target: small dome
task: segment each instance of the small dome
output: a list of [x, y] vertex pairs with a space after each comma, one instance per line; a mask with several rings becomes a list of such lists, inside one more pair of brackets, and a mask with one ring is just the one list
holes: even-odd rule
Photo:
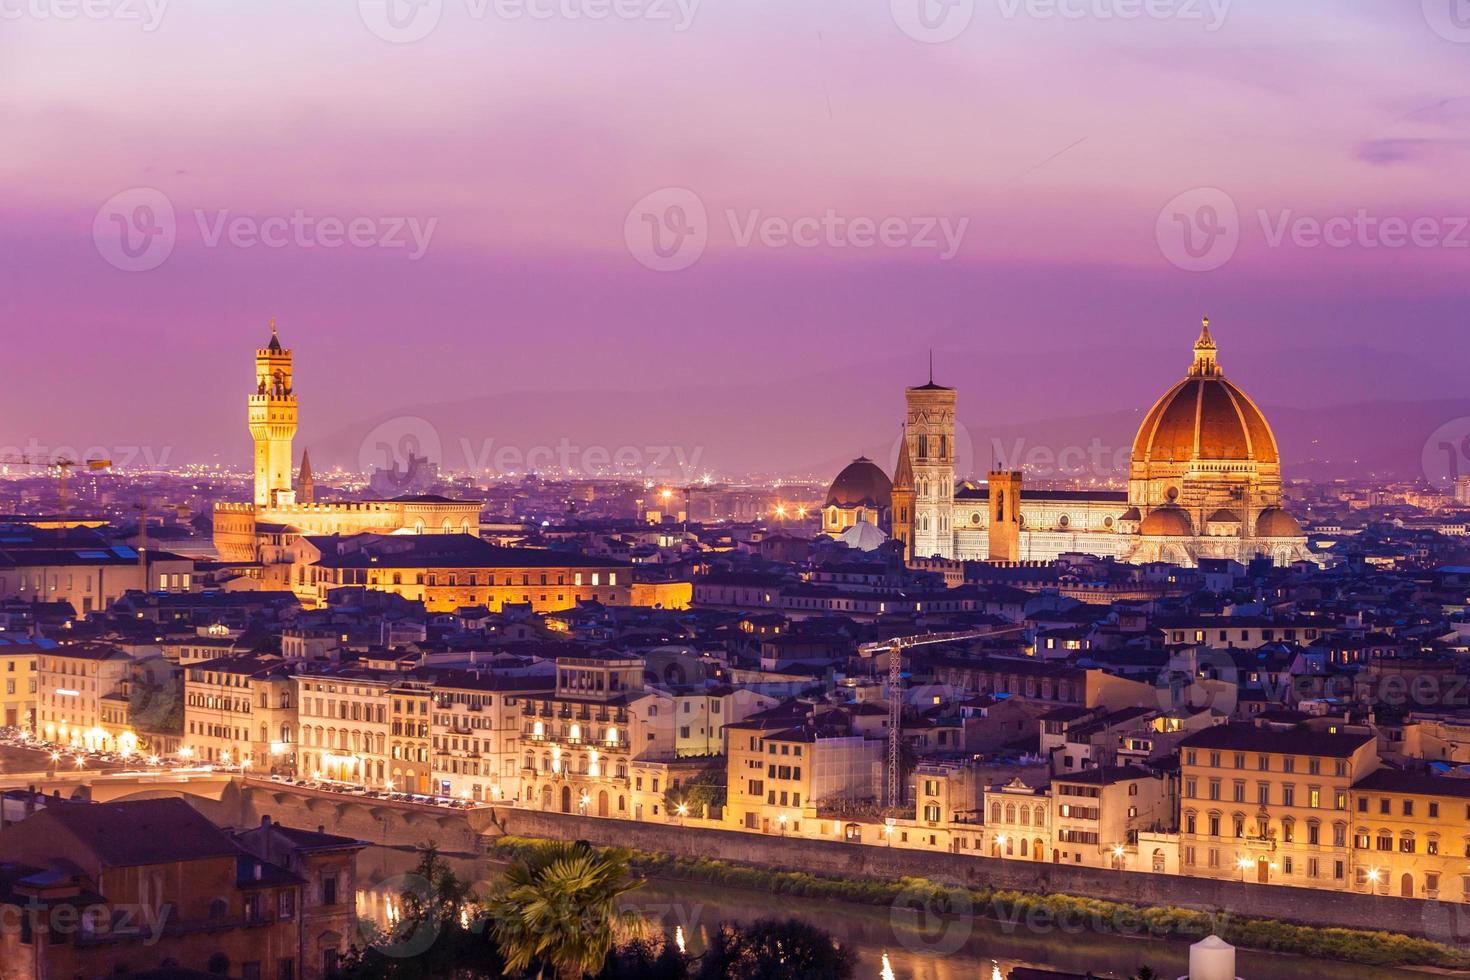
[[874, 525], [865, 521], [860, 521], [842, 533], [839, 539], [850, 547], [866, 552], [875, 551], [888, 541], [888, 535]]
[[1138, 522], [1142, 519], [1142, 515], [1137, 507], [1129, 507], [1127, 511], [1121, 516], [1120, 521]]
[[1143, 520], [1139, 529], [1140, 534], [1147, 536], [1192, 537], [1194, 532], [1188, 514], [1178, 505], [1165, 505], [1151, 511]]
[[892, 485], [887, 475], [874, 463], [865, 457], [860, 457], [843, 469], [831, 485], [824, 505], [828, 507], [854, 508], [860, 506], [875, 508], [888, 508], [891, 503]]
[[1298, 521], [1282, 509], [1273, 507], [1264, 509], [1257, 518], [1255, 533], [1256, 537], [1283, 538], [1298, 538], [1303, 536], [1303, 531]]
[[1230, 510], [1222, 508], [1216, 511], [1209, 519], [1209, 523], [1240, 523], [1240, 519], [1239, 515]]

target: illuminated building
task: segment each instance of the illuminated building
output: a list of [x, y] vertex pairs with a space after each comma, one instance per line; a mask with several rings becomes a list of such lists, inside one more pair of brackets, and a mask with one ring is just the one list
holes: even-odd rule
[[300, 535], [454, 533], [479, 535], [480, 502], [461, 501], [430, 495], [405, 495], [386, 500], [317, 502], [314, 476], [304, 454], [299, 483], [293, 486], [293, 443], [299, 419], [292, 350], [281, 345], [273, 323], [270, 344], [256, 351], [256, 385], [248, 400], [249, 425], [254, 445], [254, 496], [250, 504], [220, 503], [214, 508], [215, 547], [222, 559], [235, 562], [265, 561], [267, 581], [272, 581], [271, 569]]
[[296, 675], [299, 734], [297, 753], [297, 770], [299, 777], [334, 780], [385, 790], [401, 789], [392, 782], [392, 768], [389, 753], [389, 693], [405, 680], [398, 672], [356, 667], [340, 667], [307, 671]]
[[271, 657], [241, 656], [210, 660], [185, 665], [184, 702], [184, 744], [190, 751], [190, 757], [197, 762], [243, 767], [250, 772], [290, 771], [296, 746], [297, 718], [294, 681], [289, 663]]
[[630, 770], [633, 761], [674, 757], [675, 704], [670, 694], [645, 686], [645, 661], [640, 657], [608, 657], [558, 657], [555, 692], [519, 698], [522, 708], [521, 805], [544, 810], [627, 818], [631, 812], [633, 785]]
[[906, 544], [906, 558], [1049, 562], [1066, 553], [1083, 553], [1140, 563], [1165, 562], [1194, 567], [1203, 558], [1227, 558], [1246, 562], [1262, 554], [1281, 564], [1311, 559], [1301, 525], [1283, 509], [1281, 465], [1277, 442], [1263, 414], [1242, 390], [1227, 380], [1217, 361], [1217, 346], [1206, 319], [1194, 348], [1194, 358], [1186, 377], [1169, 389], [1147, 413], [1131, 448], [1128, 490], [1024, 490], [1021, 470], [996, 470], [985, 483], [954, 481], [955, 391], [932, 382], [906, 391], [907, 424], [891, 500], [894, 537]]
[[822, 528], [824, 533], [840, 539], [860, 524], [866, 524], [878, 529], [886, 529], [889, 525], [889, 510], [893, 487], [885, 473], [867, 457], [861, 457], [845, 467], [831, 485], [822, 509]]
[[26, 642], [10, 643], [0, 637], [0, 726], [34, 732], [37, 714], [38, 694], [38, 657], [53, 646], [42, 646]]
[[1180, 871], [1183, 875], [1344, 890], [1353, 879], [1355, 863], [1348, 833], [1354, 819], [1349, 802], [1352, 785], [1379, 766], [1375, 736], [1367, 731], [1280, 729], [1234, 724], [1208, 728], [1185, 738], [1181, 743], [1180, 836]]
[[550, 693], [555, 683], [549, 675], [516, 676], [471, 670], [440, 670], [425, 668], [414, 673], [430, 679], [433, 686], [432, 743], [433, 792], [437, 795], [488, 802], [517, 800], [520, 796], [521, 763], [518, 749], [523, 727], [522, 699]]
[[507, 605], [528, 605], [538, 613], [574, 608], [579, 601], [595, 601], [610, 605], [631, 605], [631, 568], [618, 561], [550, 550], [498, 547], [468, 535], [387, 536], [363, 535], [349, 538], [303, 537], [294, 550], [291, 583], [301, 601], [311, 607], [323, 606], [331, 590], [354, 586], [392, 593], [424, 603], [428, 611], [449, 611], [484, 604], [494, 613]]
[[89, 750], [130, 754], [142, 747], [130, 721], [129, 693], [132, 661], [128, 654], [109, 644], [88, 643], [58, 646], [42, 652], [38, 659], [38, 679], [37, 732], [48, 740]]

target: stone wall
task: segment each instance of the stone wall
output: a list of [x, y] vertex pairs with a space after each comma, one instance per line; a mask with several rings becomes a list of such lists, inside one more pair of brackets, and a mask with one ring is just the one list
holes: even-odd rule
[[1273, 919], [1313, 926], [1393, 931], [1450, 943], [1470, 940], [1470, 906], [1283, 886], [1268, 886], [1144, 873], [1119, 873], [1101, 869], [774, 836], [689, 826], [667, 825], [508, 808], [450, 810], [367, 799], [344, 801], [340, 796], [238, 782], [217, 801], [189, 798], [196, 807], [221, 825], [254, 826], [266, 815], [283, 824], [353, 836], [378, 845], [410, 846], [433, 842], [445, 853], [478, 854], [487, 838], [502, 835], [550, 839], [584, 839], [598, 846], [620, 846], [692, 859], [705, 858], [854, 879], [919, 877], [951, 884], [1082, 896], [1141, 906], [1177, 906], [1242, 917]]

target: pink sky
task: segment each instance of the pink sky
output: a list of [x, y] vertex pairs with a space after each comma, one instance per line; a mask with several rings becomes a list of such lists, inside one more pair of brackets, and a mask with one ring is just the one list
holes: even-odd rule
[[[981, 417], [1076, 414], [1137, 404], [1170, 378], [1138, 377], [1111, 358], [1185, 348], [1200, 314], [1211, 313], [1227, 346], [1265, 360], [1273, 348], [1316, 351], [1303, 392], [1253, 392], [1262, 402], [1308, 406], [1333, 398], [1334, 347], [1417, 356], [1436, 372], [1470, 354], [1464, 323], [1470, 232], [1455, 227], [1470, 211], [1470, 40], [1421, 3], [1235, 0], [1216, 30], [1188, 17], [1105, 19], [1129, 0], [1070, 0], [1079, 18], [1045, 17], [1045, 3], [980, 0], [969, 27], [948, 43], [923, 43], [899, 28], [904, 0], [702, 0], [685, 31], [657, 18], [674, 0], [627, 0], [650, 16], [628, 20], [476, 16], [473, 0], [444, 0], [438, 27], [417, 43], [391, 44], [370, 32], [356, 0], [238, 3], [173, 0], [152, 30], [124, 15], [147, 8], [132, 0], [111, 19], [56, 19], [61, 0], [13, 0], [0, 7], [0, 237], [10, 370], [0, 400], [0, 444], [171, 444], [190, 457], [217, 443], [237, 454], [250, 355], [272, 314], [310, 365], [311, 425], [324, 432], [407, 405], [509, 390], [577, 392], [737, 385], [838, 374], [897, 389], [935, 347], [942, 362], [1005, 357], [1019, 375], [1054, 351], [1096, 350], [1074, 377], [1034, 371], [1054, 403], [985, 405], [982, 377], [956, 379]], [[965, 223], [952, 259], [925, 248], [739, 243], [738, 227], [773, 216], [783, 225], [832, 212], [845, 220]], [[433, 231], [419, 259], [408, 248], [209, 245], [208, 229], [224, 215], [253, 227], [300, 212], [313, 219], [369, 220], [378, 236], [404, 218]], [[664, 187], [693, 192], [706, 211], [707, 246], [681, 271], [650, 271], [629, 247], [630, 208]], [[1210, 272], [1179, 269], [1158, 229], [1165, 204], [1196, 187], [1222, 189], [1238, 210], [1239, 248]], [[159, 191], [175, 211], [176, 244], [147, 272], [116, 268], [94, 230], [110, 198], [139, 187]], [[1355, 216], [1425, 224], [1426, 244], [1377, 248], [1354, 232], [1345, 247], [1268, 239], [1279, 222]]]

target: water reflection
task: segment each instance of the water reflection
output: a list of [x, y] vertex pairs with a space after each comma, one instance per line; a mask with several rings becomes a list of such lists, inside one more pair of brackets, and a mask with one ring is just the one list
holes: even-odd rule
[[[1004, 980], [1017, 965], [1127, 977], [1146, 964], [1168, 979], [1187, 973], [1188, 943], [1031, 929], [982, 918], [938, 920], [919, 915], [895, 914], [888, 909], [806, 900], [784, 895], [774, 902], [769, 894], [683, 882], [650, 881], [629, 896], [627, 904], [687, 953], [699, 956], [708, 946], [712, 932], [726, 922], [747, 922], [774, 915], [799, 917], [829, 931], [858, 951], [859, 977], [871, 980]], [[418, 863], [417, 853], [394, 848], [368, 847], [360, 856], [357, 907], [364, 922], [385, 926], [399, 921], [404, 878]], [[1423, 978], [1424, 973], [1243, 951], [1237, 971], [1247, 980], [1382, 980]], [[445, 855], [456, 873], [482, 896], [489, 892], [501, 866], [488, 860]]]

